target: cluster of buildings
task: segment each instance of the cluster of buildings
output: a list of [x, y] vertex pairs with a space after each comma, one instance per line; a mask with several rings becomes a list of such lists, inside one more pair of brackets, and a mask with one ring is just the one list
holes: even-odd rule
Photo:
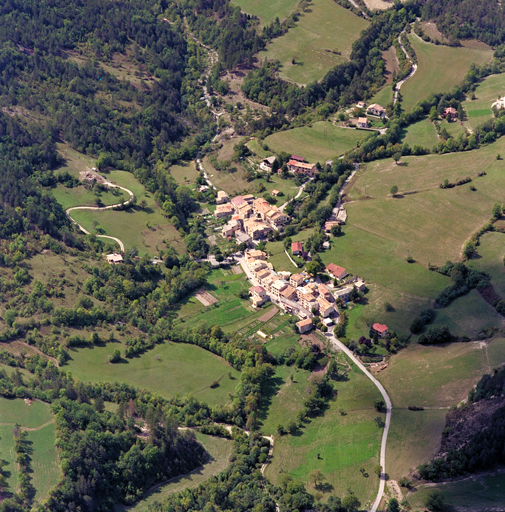
[[[378, 104], [372, 104], [368, 106], [365, 102], [360, 101], [355, 104], [360, 109], [366, 109], [366, 114], [378, 117], [382, 119], [386, 118], [386, 109]], [[370, 128], [370, 124], [367, 117], [364, 116], [357, 119], [357, 127], [362, 129], [366, 129]]]
[[228, 203], [218, 205], [213, 215], [217, 218], [222, 218], [227, 216], [231, 216], [230, 220], [222, 229], [222, 234], [226, 237], [235, 236], [238, 243], [246, 243], [249, 247], [253, 240], [259, 240], [266, 237], [275, 230], [282, 232], [286, 224], [290, 222], [290, 217], [286, 214], [282, 212], [275, 206], [268, 203], [265, 199], [261, 198], [255, 199], [253, 195], [241, 195], [235, 197]]
[[[291, 155], [286, 165], [287, 165], [288, 171], [296, 175], [304, 175], [309, 177], [313, 177], [317, 169], [315, 165], [306, 162], [305, 158], [295, 155]], [[274, 168], [275, 156], [271, 156], [262, 160], [259, 166], [260, 170], [268, 172], [273, 172]], [[280, 168], [276, 171], [280, 174], [283, 172]]]

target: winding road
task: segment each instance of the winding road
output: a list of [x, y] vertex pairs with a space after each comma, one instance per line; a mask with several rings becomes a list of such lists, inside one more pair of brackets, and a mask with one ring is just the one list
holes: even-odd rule
[[414, 75], [417, 70], [417, 64], [415, 64], [407, 52], [403, 45], [401, 41], [401, 35], [406, 32], [405, 28], [398, 37], [398, 42], [407, 59], [408, 59], [411, 64], [412, 68], [409, 74], [403, 79], [396, 84], [394, 92], [393, 105], [395, 105], [397, 101], [398, 95], [403, 84]]
[[[71, 217], [70, 212], [77, 210], [104, 210], [113, 209], [122, 206], [126, 206], [131, 203], [134, 197], [133, 192], [128, 189], [110, 182], [106, 181], [103, 185], [111, 188], [118, 188], [128, 193], [130, 198], [127, 201], [107, 206], [100, 207], [84, 206], [78, 206], [69, 208], [65, 211], [70, 220], [79, 227], [79, 229], [88, 235], [91, 233]], [[125, 250], [123, 242], [119, 238], [107, 235], [94, 235], [98, 238], [105, 238], [113, 240], [120, 246], [120, 250], [124, 253]]]
[[381, 443], [380, 458], [380, 464], [382, 468], [382, 472], [380, 478], [380, 483], [378, 493], [370, 511], [371, 512], [376, 512], [381, 501], [385, 487], [386, 450], [387, 438], [391, 420], [392, 403], [384, 387], [367, 369], [358, 358], [356, 358], [351, 350], [333, 335], [333, 328], [329, 328], [329, 340], [333, 345], [346, 354], [373, 383], [379, 390], [386, 404], [386, 419]]

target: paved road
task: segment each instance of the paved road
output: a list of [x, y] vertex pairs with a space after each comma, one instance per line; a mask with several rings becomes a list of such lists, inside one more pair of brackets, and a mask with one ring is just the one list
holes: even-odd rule
[[329, 329], [331, 335], [328, 340], [339, 349], [343, 351], [363, 372], [374, 384], [378, 388], [384, 399], [387, 408], [385, 425], [384, 427], [381, 445], [380, 458], [380, 464], [382, 467], [382, 474], [380, 478], [380, 485], [376, 499], [370, 511], [371, 512], [376, 512], [383, 495], [385, 486], [386, 460], [386, 450], [387, 438], [391, 420], [391, 415], [392, 403], [385, 389], [382, 385], [366, 368], [354, 355], [351, 350], [333, 335], [333, 327]]
[[417, 64], [414, 63], [411, 58], [408, 54], [401, 41], [401, 35], [405, 32], [405, 28], [398, 37], [398, 42], [406, 57], [408, 59], [412, 66], [411, 72], [403, 79], [397, 83], [395, 87], [394, 93], [393, 106], [397, 101], [398, 95], [403, 84], [414, 75], [417, 70]]
[[[77, 225], [81, 231], [88, 235], [91, 233], [78, 223], [71, 217], [70, 212], [77, 210], [105, 210], [112, 209], [116, 207], [123, 206], [130, 204], [134, 196], [133, 192], [128, 189], [112, 183], [110, 182], [105, 182], [104, 185], [110, 188], [118, 188], [125, 191], [129, 194], [129, 199], [125, 202], [103, 207], [80, 206], [69, 208], [65, 211], [67, 215], [73, 223]], [[124, 253], [125, 250], [123, 242], [118, 238], [112, 236], [104, 235], [96, 235], [97, 238], [105, 238], [110, 239], [116, 242], [120, 246], [120, 250]]]

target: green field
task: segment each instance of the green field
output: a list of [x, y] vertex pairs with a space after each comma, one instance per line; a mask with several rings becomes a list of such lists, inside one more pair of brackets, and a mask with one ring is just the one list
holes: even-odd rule
[[176, 165], [173, 165], [169, 170], [170, 175], [172, 176], [179, 185], [189, 186], [189, 187], [193, 188], [196, 180], [200, 173], [197, 171], [195, 161], [189, 162], [182, 162]]
[[[369, 23], [331, 0], [318, 0], [302, 13], [296, 26], [267, 46], [266, 57], [270, 60], [278, 60], [283, 65], [279, 75], [287, 79], [302, 85], [321, 80], [327, 72], [338, 64], [349, 59], [353, 43]], [[295, 58], [295, 65], [291, 62]], [[340, 55], [332, 52], [340, 52]]]
[[[146, 352], [131, 359], [122, 359], [120, 363], [112, 364], [107, 361], [114, 349], [119, 348], [124, 355], [125, 345], [115, 343], [89, 348], [72, 349], [70, 353], [71, 359], [66, 366], [75, 378], [85, 382], [123, 382], [161, 395], [168, 398], [178, 395], [193, 395], [198, 399], [211, 405], [225, 403], [228, 399], [228, 394], [234, 392], [239, 374], [221, 358], [197, 346], [167, 341]], [[210, 388], [211, 383], [219, 379], [219, 386], [215, 389]], [[229, 379], [228, 373], [234, 378]]]
[[417, 56], [418, 68], [415, 74], [403, 85], [401, 90], [403, 98], [402, 106], [407, 112], [411, 111], [416, 103], [427, 98], [432, 93], [448, 92], [462, 81], [472, 63], [480, 65], [491, 60], [493, 53], [493, 49], [443, 46], [425, 42], [412, 32], [409, 39]]
[[210, 461], [189, 474], [175, 478], [168, 483], [157, 486], [143, 499], [134, 506], [128, 508], [120, 506], [116, 507], [116, 512], [128, 511], [135, 512], [147, 512], [150, 506], [156, 502], [160, 502], [171, 494], [196, 487], [211, 477], [216, 475], [225, 469], [229, 465], [234, 443], [230, 440], [197, 433], [196, 434], [198, 441], [202, 443], [211, 457]]
[[[274, 484], [278, 483], [281, 470], [306, 483], [310, 491], [314, 491], [314, 484], [308, 481], [309, 472], [319, 468], [324, 475], [329, 486], [328, 493], [343, 497], [348, 494], [348, 489], [352, 489], [363, 505], [373, 499], [377, 490], [378, 480], [373, 471], [378, 462], [380, 437], [382, 432], [373, 420], [378, 415], [373, 406], [373, 401], [379, 398], [379, 393], [373, 384], [357, 369], [351, 365], [351, 371], [347, 374], [348, 380], [334, 383], [338, 392], [337, 397], [329, 403], [329, 407], [322, 416], [313, 419], [303, 427], [299, 435], [276, 436], [273, 461], [267, 468], [266, 475]], [[289, 379], [291, 369], [286, 369], [285, 373], [277, 373], [278, 394], [270, 398], [263, 429], [270, 428], [278, 421], [285, 424], [291, 419], [295, 419], [297, 407], [306, 393], [304, 380], [306, 372], [298, 371], [292, 384]], [[363, 476], [359, 468], [364, 468], [368, 476]], [[344, 410], [347, 414], [341, 416], [340, 409]]]
[[[453, 261], [460, 259], [462, 247], [467, 239], [490, 219], [493, 205], [502, 200], [501, 191], [505, 185], [505, 165], [502, 160], [496, 160], [496, 154], [505, 152], [505, 137], [492, 144], [470, 152], [402, 158], [402, 165], [396, 165], [390, 158], [367, 164], [365, 170], [360, 172], [349, 194], [351, 200], [360, 199], [365, 193], [373, 199], [356, 201], [348, 205], [349, 225], [365, 232], [377, 235], [387, 244], [394, 244], [394, 253], [406, 259], [409, 250], [412, 257], [423, 265], [444, 263], [449, 259]], [[473, 179], [472, 183], [445, 190], [439, 189], [439, 184], [446, 179], [453, 183], [468, 176]], [[391, 198], [390, 189], [393, 184], [399, 187], [399, 196]], [[477, 172], [485, 171], [488, 175], [477, 178]], [[404, 191], [417, 193], [403, 196]], [[470, 190], [470, 185], [474, 185], [477, 191]], [[388, 222], [376, 222], [379, 218]]]
[[505, 338], [494, 338], [488, 346], [488, 356], [490, 368], [493, 369], [503, 365], [505, 362]]
[[505, 96], [505, 74], [499, 74], [490, 76], [483, 80], [477, 87], [475, 93], [475, 100], [470, 99], [470, 95], [462, 104], [466, 117], [464, 125], [471, 129], [475, 129], [479, 125], [493, 117], [491, 106], [499, 97]]
[[413, 344], [400, 352], [391, 359], [388, 368], [379, 373], [378, 378], [388, 391], [394, 406], [404, 408], [410, 406], [435, 407], [448, 407], [458, 403], [467, 397], [468, 392], [489, 369], [487, 363], [485, 344], [478, 342], [454, 343], [445, 345], [427, 346]]
[[147, 208], [143, 210], [139, 206], [123, 211], [106, 210], [102, 211], [73, 211], [72, 216], [78, 223], [83, 225], [88, 231], [93, 232], [95, 227], [93, 223], [97, 223], [96, 227], [104, 229], [106, 235], [114, 236], [122, 240], [127, 251], [136, 246], [141, 255], [146, 254], [154, 255], [165, 247], [164, 240], [169, 241], [179, 253], [185, 253], [185, 245], [179, 233], [168, 220], [154, 199], [153, 194], [149, 193], [136, 179], [132, 174], [125, 171], [112, 171], [107, 176], [111, 181], [132, 191], [140, 204], [141, 200], [146, 200]]
[[384, 107], [388, 106], [392, 102], [394, 97], [394, 93], [390, 84], [386, 84], [369, 100], [367, 100], [369, 104], [376, 103]]
[[239, 6], [245, 13], [257, 16], [260, 20], [261, 27], [271, 24], [278, 17], [281, 22], [288, 17], [291, 13], [295, 11], [299, 4], [299, 0], [234, 0], [234, 4]]
[[15, 493], [18, 489], [19, 481], [12, 430], [16, 423], [28, 430], [28, 440], [31, 444], [30, 463], [32, 483], [35, 489], [34, 500], [39, 503], [46, 499], [51, 489], [57, 484], [60, 473], [55, 445], [55, 429], [49, 404], [35, 400], [30, 405], [21, 399], [6, 399], [0, 396], [0, 436], [1, 444], [0, 457], [5, 461], [4, 472], [7, 482], [6, 492]]
[[127, 195], [125, 192], [118, 189], [119, 194], [115, 195], [110, 191], [106, 191], [102, 192], [97, 195], [92, 191], [87, 189], [82, 185], [72, 188], [67, 188], [60, 184], [54, 189], [51, 192], [54, 197], [62, 206], [65, 209], [75, 206], [97, 206], [96, 199], [100, 198], [100, 206], [106, 206], [123, 202], [128, 199]]
[[415, 145], [419, 145], [430, 150], [434, 145], [438, 144], [439, 140], [433, 123], [427, 119], [423, 119], [407, 127], [404, 131], [405, 135], [402, 141], [403, 143], [407, 143], [412, 147]]
[[439, 451], [442, 432], [445, 427], [445, 418], [448, 410], [432, 410], [416, 411], [394, 408], [387, 442], [386, 457], [387, 472], [392, 479], [399, 480], [404, 476], [408, 476], [410, 471], [414, 469], [419, 465], [426, 462]]
[[[267, 249], [271, 256], [269, 256], [268, 260], [274, 267], [275, 271], [289, 271], [293, 273], [297, 272], [296, 268], [285, 253], [284, 242], [272, 242], [267, 244]], [[310, 230], [305, 230], [291, 237], [293, 242], [298, 241], [304, 242], [311, 234]]]
[[416, 492], [408, 493], [407, 499], [414, 508], [421, 511], [425, 510], [424, 504], [430, 493], [436, 490], [440, 490], [446, 498], [448, 503], [455, 507], [462, 512], [488, 512], [494, 510], [503, 510], [503, 505], [505, 502], [505, 473], [501, 472], [496, 472], [491, 474], [473, 476], [460, 481], [438, 484], [423, 485], [416, 488]]
[[309, 162], [314, 163], [319, 162], [322, 164], [327, 160], [340, 155], [354, 148], [357, 142], [369, 136], [368, 132], [353, 129], [341, 128], [326, 121], [320, 121], [314, 123], [311, 127], [307, 126], [284, 131], [278, 132], [266, 138], [265, 141], [272, 150], [278, 153], [282, 151], [299, 155], [305, 157]]

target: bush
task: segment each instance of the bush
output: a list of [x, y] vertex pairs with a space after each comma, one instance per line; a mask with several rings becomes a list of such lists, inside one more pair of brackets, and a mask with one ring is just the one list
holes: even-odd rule
[[112, 363], [116, 363], [120, 361], [121, 359], [121, 354], [119, 349], [116, 349], [112, 352], [114, 353], [110, 356], [109, 357], [109, 361]]

